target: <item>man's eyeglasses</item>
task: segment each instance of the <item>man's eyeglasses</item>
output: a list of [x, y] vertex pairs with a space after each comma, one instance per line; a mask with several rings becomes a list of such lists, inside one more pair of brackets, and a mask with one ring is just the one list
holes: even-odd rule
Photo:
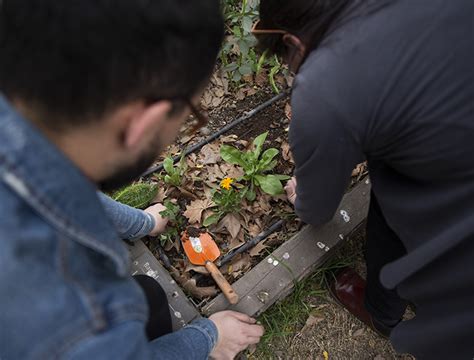
[[260, 24], [260, 20], [257, 20], [254, 24], [251, 29], [251, 33], [254, 35], [263, 35], [276, 34], [283, 35], [287, 34], [287, 31], [283, 30], [275, 29], [260, 29], [258, 28]]
[[175, 101], [179, 101], [183, 103], [188, 106], [190, 110], [192, 115], [196, 121], [192, 123], [187, 132], [194, 135], [197, 131], [208, 123], [208, 118], [198, 106], [194, 105], [190, 99], [184, 98], [174, 99], [158, 98], [152, 97], [154, 98], [150, 98], [145, 102], [148, 104], [152, 104], [156, 102], [164, 100], [168, 100], [172, 102]]

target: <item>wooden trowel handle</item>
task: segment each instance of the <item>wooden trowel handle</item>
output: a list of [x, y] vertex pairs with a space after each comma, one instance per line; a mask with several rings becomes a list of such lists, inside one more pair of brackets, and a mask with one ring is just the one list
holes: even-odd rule
[[206, 268], [213, 278], [218, 286], [222, 291], [225, 296], [229, 302], [233, 305], [237, 304], [239, 297], [232, 287], [228, 282], [214, 263], [207, 261], [205, 265]]

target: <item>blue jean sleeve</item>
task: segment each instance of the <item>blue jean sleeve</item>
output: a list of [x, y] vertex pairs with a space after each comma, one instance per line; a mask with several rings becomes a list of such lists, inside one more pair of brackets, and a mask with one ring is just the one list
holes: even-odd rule
[[155, 221], [153, 217], [142, 210], [136, 209], [124, 204], [117, 202], [101, 192], [97, 192], [107, 215], [114, 225], [121, 238], [127, 240], [135, 240], [143, 237], [149, 234], [155, 226]]
[[210, 319], [202, 318], [192, 323], [179, 331], [166, 335], [155, 340], [151, 344], [153, 348], [157, 349], [157, 353], [162, 353], [161, 359], [208, 359], [218, 340], [218, 332], [214, 323]]
[[143, 327], [137, 322], [129, 322], [100, 333], [91, 335], [78, 341], [63, 353], [61, 358], [74, 360], [97, 359], [149, 360], [153, 359], [168, 360], [207, 360], [217, 342], [218, 334], [215, 324], [210, 319], [200, 319], [180, 330], [157, 339], [151, 342], [147, 341]]

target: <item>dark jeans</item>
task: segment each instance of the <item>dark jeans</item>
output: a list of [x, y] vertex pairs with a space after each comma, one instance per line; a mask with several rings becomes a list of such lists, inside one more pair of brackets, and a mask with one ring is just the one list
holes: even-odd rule
[[172, 325], [171, 316], [165, 291], [161, 287], [156, 280], [151, 277], [144, 275], [136, 275], [134, 278], [144, 291], [149, 307], [149, 319], [146, 328], [146, 333], [149, 341], [153, 340], [157, 338], [172, 332]]
[[381, 284], [379, 278], [381, 269], [387, 264], [405, 255], [406, 251], [403, 244], [399, 238], [387, 224], [376, 198], [372, 192], [368, 217], [367, 230], [367, 239], [365, 256], [367, 267], [367, 285], [365, 297], [365, 304], [367, 309], [376, 321], [389, 326], [395, 325], [402, 317], [406, 309], [408, 302], [400, 298], [396, 290], [388, 290]]

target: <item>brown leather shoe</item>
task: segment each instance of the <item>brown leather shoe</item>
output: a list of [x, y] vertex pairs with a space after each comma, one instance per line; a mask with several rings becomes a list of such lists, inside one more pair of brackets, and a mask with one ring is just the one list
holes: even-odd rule
[[332, 296], [339, 304], [345, 308], [356, 317], [363, 322], [382, 337], [387, 338], [390, 336], [391, 328], [377, 323], [366, 309], [364, 304], [366, 281], [356, 273], [355, 269], [346, 268], [339, 273], [329, 287], [329, 291]]

